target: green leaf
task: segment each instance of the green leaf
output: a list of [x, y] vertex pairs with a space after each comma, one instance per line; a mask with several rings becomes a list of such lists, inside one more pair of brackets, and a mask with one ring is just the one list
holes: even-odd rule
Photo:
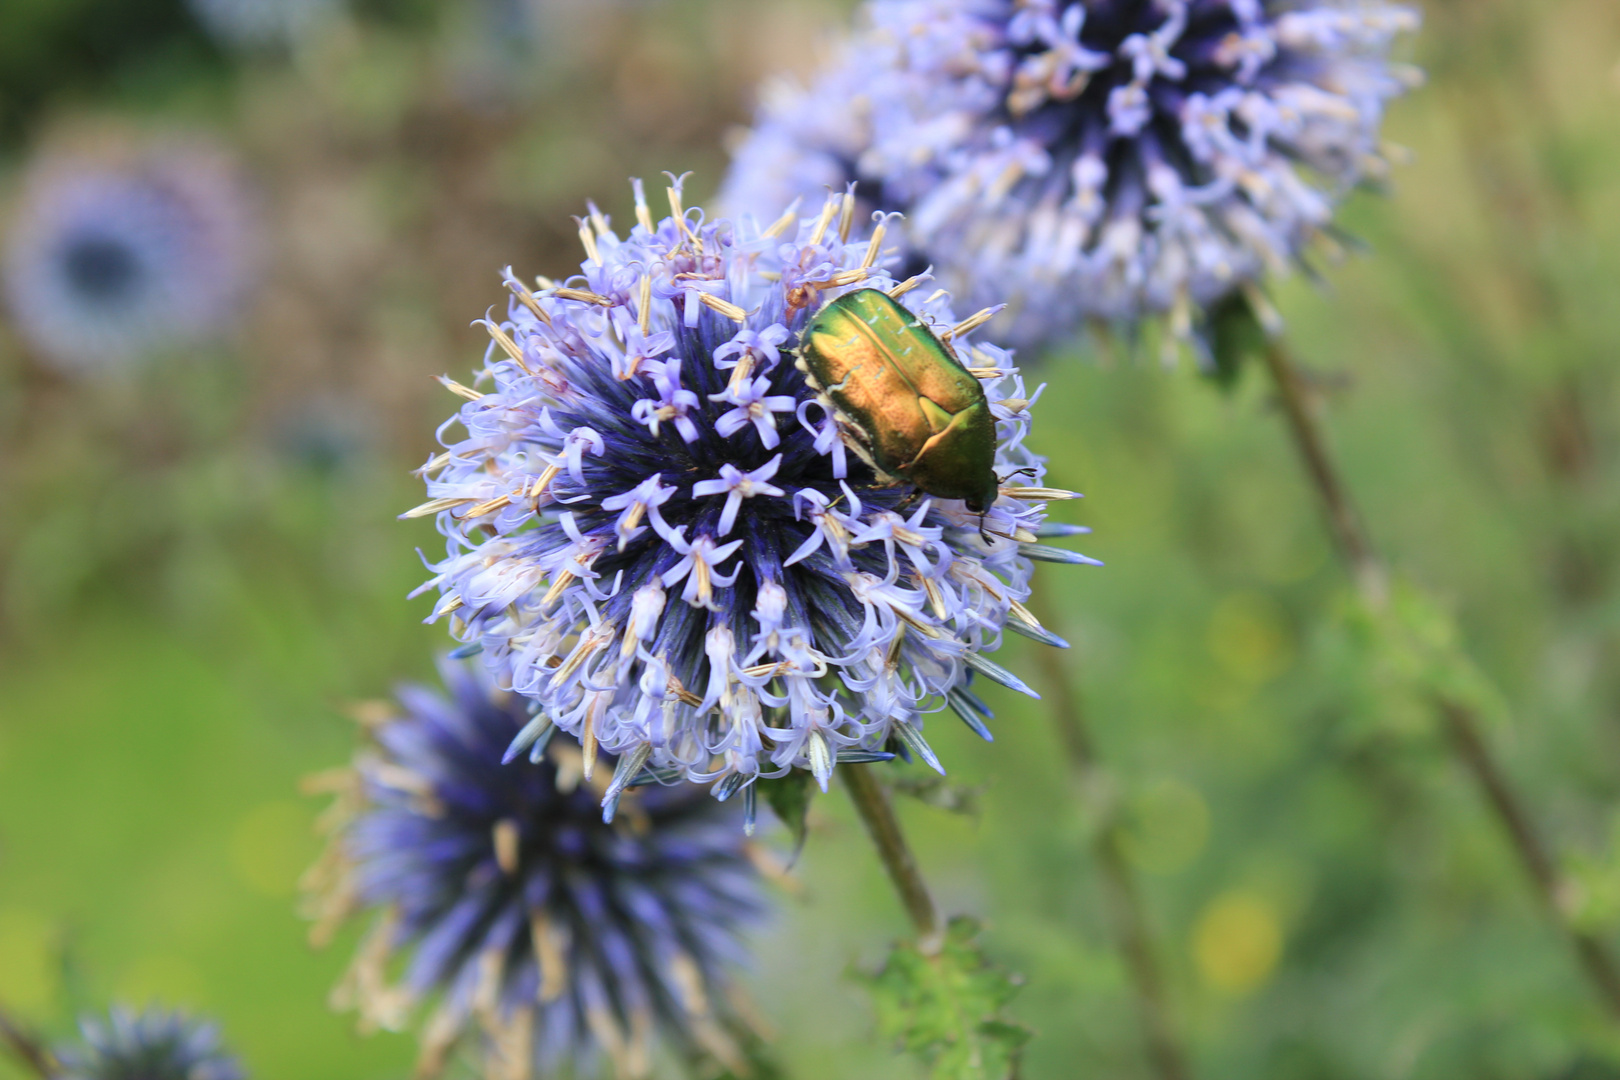
[[928, 1064], [931, 1080], [1012, 1080], [1017, 1077], [1021, 1053], [1033, 1033], [1001, 1015], [1001, 1010], [1021, 988], [1021, 979], [990, 964], [978, 944], [980, 928], [976, 920], [961, 916], [951, 919], [938, 952], [926, 953], [913, 941], [897, 942], [880, 972], [862, 978], [873, 994], [879, 1031]]
[[1266, 347], [1266, 335], [1247, 298], [1239, 291], [1219, 301], [1208, 310], [1203, 335], [1208, 345], [1212, 359], [1211, 378], [1224, 389], [1235, 387], [1245, 361], [1260, 355]]
[[789, 829], [794, 839], [793, 860], [797, 858], [806, 841], [808, 812], [815, 789], [810, 772], [796, 768], [781, 778], [756, 781], [772, 810]]
[[1437, 700], [1468, 709], [1489, 726], [1506, 723], [1509, 709], [1488, 675], [1477, 666], [1467, 653], [1455, 620], [1448, 607], [1409, 581], [1398, 579], [1392, 582], [1387, 601], [1374, 605], [1352, 594], [1345, 610], [1355, 662], [1361, 667], [1373, 695], [1371, 727], [1408, 735], [1432, 723]]

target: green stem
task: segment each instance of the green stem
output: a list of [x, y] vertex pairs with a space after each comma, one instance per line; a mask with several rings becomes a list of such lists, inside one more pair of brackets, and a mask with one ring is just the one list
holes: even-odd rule
[[[1444, 696], [1434, 701], [1454, 753], [1474, 779], [1555, 924], [1570, 941], [1582, 969], [1609, 1010], [1620, 1019], [1620, 966], [1607, 942], [1573, 923], [1567, 900], [1572, 893], [1526, 807], [1491, 752], [1474, 710], [1464, 703]], [[1387, 603], [1387, 571], [1367, 535], [1329, 455], [1297, 365], [1282, 341], [1273, 337], [1264, 355], [1286, 414], [1297, 451], [1321, 499], [1326, 519], [1346, 566], [1365, 603], [1377, 610]]]
[[12, 1019], [4, 1008], [0, 1008], [0, 1041], [23, 1066], [43, 1080], [52, 1080], [55, 1075], [55, 1066], [49, 1051], [21, 1025]]
[[905, 838], [886, 792], [867, 764], [846, 764], [837, 769], [864, 824], [916, 932], [919, 942], [925, 949], [939, 940], [940, 925], [937, 910]]
[[[1190, 1075], [1171, 1017], [1149, 921], [1136, 876], [1120, 844], [1120, 827], [1107, 793], [1110, 786], [1099, 761], [1079, 697], [1070, 678], [1069, 669], [1059, 650], [1039, 646], [1036, 651], [1049, 704], [1049, 711], [1071, 765], [1091, 805], [1100, 809], [1103, 816], [1092, 833], [1093, 854], [1100, 871], [1111, 921], [1136, 997], [1148, 1055], [1160, 1080], [1187, 1080]], [[1049, 613], [1038, 609], [1037, 617], [1046, 621]]]

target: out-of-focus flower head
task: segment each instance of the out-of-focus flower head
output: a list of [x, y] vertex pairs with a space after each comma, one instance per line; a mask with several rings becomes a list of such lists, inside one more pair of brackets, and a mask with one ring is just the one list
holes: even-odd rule
[[[532, 289], [508, 276], [512, 299], [505, 320], [486, 324], [496, 342], [472, 387], [445, 383], [468, 400], [440, 433], [446, 450], [424, 466], [430, 500], [406, 516], [436, 514], [449, 551], [422, 589], [441, 594], [430, 619], [448, 618], [454, 636], [539, 712], [525, 739], [554, 724], [582, 741], [588, 771], [599, 746], [620, 759], [604, 805], [640, 774], [712, 783], [722, 800], [742, 789], [751, 812], [755, 779], [808, 768], [824, 788], [836, 762], [883, 757], [890, 741], [940, 767], [921, 735], [924, 713], [949, 705], [986, 737], [984, 706], [966, 687], [973, 671], [1026, 693], [1025, 684], [987, 658], [1007, 628], [1058, 644], [1026, 610], [1032, 558], [1091, 561], [1035, 542], [1077, 531], [1044, 524], [1047, 500], [1073, 495], [1038, 487], [1045, 463], [1025, 446], [1033, 400], [1004, 349], [969, 340], [985, 313], [956, 324], [945, 293], [893, 280], [884, 269], [884, 221], [868, 240], [850, 240], [854, 199], [835, 196], [806, 220], [790, 210], [765, 230], [683, 209], [678, 179], [668, 191], [673, 215], [655, 224], [636, 184], [639, 223], [622, 239], [594, 209], [580, 231], [588, 256], [578, 276]], [[847, 449], [840, 420], [821, 404], [794, 359], [808, 318], [831, 298], [861, 288], [883, 288], [944, 337], [984, 385], [995, 426], [1000, 496], [984, 516], [879, 475]]]
[[30, 167], [5, 238], [4, 295], [12, 322], [40, 357], [65, 371], [86, 372], [116, 368], [148, 353], [194, 345], [228, 329], [239, 313], [255, 260], [251, 209], [235, 166], [221, 150], [197, 141], [162, 140], [133, 149], [107, 146], [104, 153], [89, 150], [48, 155]]
[[344, 0], [186, 0], [193, 13], [212, 37], [221, 44], [231, 49], [254, 50], [293, 47], [305, 42], [330, 25], [343, 12]]
[[786, 199], [856, 180], [874, 206], [905, 211], [912, 258], [935, 268], [945, 286], [976, 303], [995, 297], [1011, 305], [995, 328], [1012, 346], [1038, 345], [1067, 335], [1088, 318], [1129, 321], [1169, 312], [1174, 331], [1184, 336], [1199, 308], [1268, 273], [1287, 270], [1330, 225], [1336, 201], [1361, 180], [1386, 173], [1378, 135], [1385, 104], [1413, 82], [1416, 73], [1387, 59], [1393, 39], [1419, 25], [1416, 9], [1379, 0], [872, 0], [865, 8], [868, 25], [809, 87], [775, 86], [739, 149], [720, 201], [727, 213], [768, 213]]
[[81, 1042], [55, 1049], [60, 1066], [56, 1080], [244, 1080], [244, 1074], [237, 1060], [222, 1047], [216, 1025], [190, 1019], [180, 1013], [150, 1008], [141, 1014], [115, 1005], [106, 1017], [86, 1017], [80, 1021]]
[[762, 910], [759, 883], [734, 811], [691, 788], [646, 787], [627, 794], [617, 822], [603, 823], [598, 804], [603, 787], [583, 781], [581, 754], [572, 740], [552, 739], [545, 754], [507, 765], [506, 747], [530, 719], [522, 699], [495, 689], [483, 670], [448, 662], [441, 669], [450, 696], [417, 686], [401, 691], [398, 714], [384, 706], [362, 714], [376, 744], [327, 785], [341, 794], [328, 820], [333, 842], [306, 882], [314, 891], [317, 943], [356, 909], [380, 914], [334, 999], [373, 1025], [400, 1027], [426, 998], [438, 1001], [423, 1030], [422, 1073], [437, 1073], [456, 1044], [475, 1032], [489, 1077], [595, 1074], [604, 1057], [620, 1078], [647, 1076], [656, 1032], [670, 1049], [738, 1065], [727, 970], [743, 953], [736, 934]]

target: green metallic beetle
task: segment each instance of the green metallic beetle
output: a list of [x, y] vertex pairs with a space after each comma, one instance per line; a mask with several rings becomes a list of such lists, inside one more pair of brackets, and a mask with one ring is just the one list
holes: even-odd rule
[[899, 477], [932, 496], [963, 500], [970, 511], [983, 515], [999, 496], [999, 480], [994, 470], [996, 446], [995, 421], [982, 386], [949, 349], [918, 317], [883, 291], [868, 288], [846, 294], [831, 301], [812, 317], [803, 334], [798, 365], [844, 426], [847, 443], [883, 477]]

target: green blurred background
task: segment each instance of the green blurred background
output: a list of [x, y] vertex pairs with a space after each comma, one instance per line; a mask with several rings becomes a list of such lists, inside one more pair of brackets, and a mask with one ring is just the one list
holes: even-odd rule
[[[319, 849], [300, 776], [345, 762], [353, 744], [345, 706], [429, 674], [443, 635], [405, 595], [424, 576], [413, 548], [437, 543], [430, 523], [393, 520], [421, 497], [412, 476], [453, 403], [429, 376], [467, 373], [484, 349], [471, 320], [502, 300], [498, 269], [561, 275], [578, 262], [572, 218], [589, 198], [627, 220], [630, 176], [695, 169], [692, 203], [718, 184], [727, 130], [746, 120], [759, 79], [809, 68], [849, 5], [815, 0], [560, 0], [526, 21], [521, 0], [372, 2], [298, 48], [239, 57], [212, 44], [177, 0], [8, 0], [0, 6], [0, 199], [42, 147], [115, 133], [209, 132], [239, 153], [255, 183], [267, 248], [251, 311], [234, 339], [100, 380], [54, 374], [0, 321], [0, 1002], [55, 1036], [108, 999], [184, 1003], [219, 1016], [259, 1078], [405, 1077], [415, 1050], [408, 1035], [362, 1036], [324, 1004], [353, 940], [312, 953], [295, 910], [297, 877]], [[1345, 587], [1259, 371], [1225, 392], [1191, 369], [1076, 354], [1048, 358], [1033, 443], [1054, 460], [1052, 481], [1087, 493], [1062, 514], [1097, 531], [1084, 546], [1106, 569], [1042, 569], [1118, 798], [1198, 1077], [1597, 1080], [1620, 1076], [1620, 1027], [1597, 1006], [1482, 806], [1416, 704], [1374, 682], [1340, 616]], [[1470, 650], [1504, 695], [1490, 738], [1571, 871], [1575, 917], [1607, 933], [1620, 923], [1620, 146], [1620, 15], [1610, 0], [1434, 0], [1414, 52], [1430, 83], [1392, 108], [1387, 136], [1413, 152], [1387, 194], [1355, 197], [1346, 224], [1369, 245], [1320, 284], [1287, 282], [1277, 295], [1301, 353], [1328, 394], [1331, 434], [1374, 534], [1406, 574], [1453, 605]], [[1032, 1078], [1147, 1077], [1127, 981], [1111, 945], [1086, 838], [1092, 822], [1040, 707], [994, 690], [997, 742], [987, 747], [945, 718], [929, 729], [954, 783], [977, 791], [973, 815], [908, 801], [901, 809], [945, 908], [984, 916], [990, 952], [1028, 979], [1011, 1012], [1038, 1031], [1025, 1071]], [[905, 924], [853, 817], [836, 793], [815, 806], [811, 839], [748, 977], [791, 1077], [914, 1076], [876, 1037], [851, 965], [872, 966]], [[1007, 662], [1032, 673], [1030, 650], [1014, 640]]]

